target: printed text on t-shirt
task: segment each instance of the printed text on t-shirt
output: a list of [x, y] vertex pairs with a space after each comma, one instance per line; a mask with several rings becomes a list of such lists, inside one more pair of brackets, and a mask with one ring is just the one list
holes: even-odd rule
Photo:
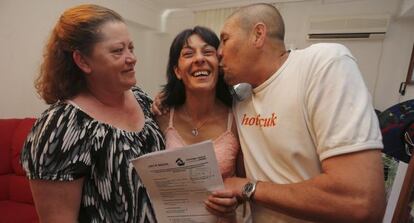
[[275, 113], [272, 113], [271, 117], [261, 117], [261, 115], [260, 114], [253, 116], [249, 116], [246, 114], [244, 114], [242, 120], [241, 125], [249, 126], [268, 127], [272, 127], [276, 125], [277, 115], [276, 117]]

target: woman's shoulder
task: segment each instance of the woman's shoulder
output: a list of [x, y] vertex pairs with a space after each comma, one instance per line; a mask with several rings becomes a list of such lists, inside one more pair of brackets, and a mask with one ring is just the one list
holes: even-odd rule
[[[91, 124], [92, 119], [73, 105], [63, 102], [57, 102], [49, 107], [37, 120], [32, 130], [29, 134], [24, 145], [21, 158], [24, 167], [26, 171], [31, 179], [66, 180], [70, 180], [77, 179], [85, 173], [87, 167], [90, 163], [89, 157], [89, 146], [83, 146], [90, 142], [88, 134], [90, 128], [94, 128]], [[39, 160], [37, 157], [43, 157]]]
[[74, 105], [61, 101], [59, 101], [53, 104], [40, 115], [35, 124], [33, 128], [34, 132], [39, 132], [35, 129], [42, 129], [43, 134], [49, 132], [49, 133], [54, 132], [54, 129], [69, 128], [81, 128], [84, 126], [89, 124], [93, 119]]
[[38, 118], [36, 124], [39, 123], [48, 122], [52, 119], [58, 119], [67, 114], [69, 114], [74, 111], [72, 110], [75, 108], [67, 106], [70, 105], [60, 101], [57, 102], [51, 105], [43, 112], [41, 114]]

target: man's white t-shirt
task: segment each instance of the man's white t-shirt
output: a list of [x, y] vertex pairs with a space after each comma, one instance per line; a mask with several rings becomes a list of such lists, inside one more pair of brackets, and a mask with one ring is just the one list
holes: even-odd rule
[[[330, 157], [370, 149], [383, 148], [382, 139], [377, 117], [373, 109], [371, 97], [366, 87], [354, 58], [344, 46], [332, 43], [315, 44], [305, 49], [292, 51], [287, 59], [280, 69], [261, 85], [253, 89], [252, 96], [234, 104], [234, 109], [241, 146], [244, 156], [247, 178], [263, 181], [268, 181], [280, 184], [286, 184], [300, 182], [321, 174], [321, 161]], [[306, 222], [298, 219], [289, 217], [257, 205], [253, 204], [252, 211], [254, 222]]]

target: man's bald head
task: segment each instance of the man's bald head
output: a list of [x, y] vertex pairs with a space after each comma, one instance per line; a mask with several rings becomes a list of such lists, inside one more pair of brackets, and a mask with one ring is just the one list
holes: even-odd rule
[[284, 40], [285, 30], [283, 19], [281, 15], [277, 9], [273, 5], [264, 3], [258, 3], [242, 7], [236, 11], [231, 15], [230, 15], [228, 19], [237, 19], [241, 27], [245, 32], [249, 32], [253, 27], [256, 24], [260, 22], [265, 24], [268, 31], [267, 36], [272, 39], [283, 41]]

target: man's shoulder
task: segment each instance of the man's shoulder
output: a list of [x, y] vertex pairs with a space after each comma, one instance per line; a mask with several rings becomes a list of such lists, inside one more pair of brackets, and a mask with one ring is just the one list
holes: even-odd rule
[[298, 51], [299, 52], [295, 54], [298, 61], [302, 63], [307, 63], [311, 66], [323, 66], [336, 60], [340, 58], [344, 58], [346, 57], [351, 58], [356, 61], [356, 60], [348, 49], [344, 45], [336, 43], [316, 43], [318, 44], [313, 44], [308, 47]]
[[303, 50], [307, 52], [307, 53], [317, 55], [329, 57], [336, 57], [345, 55], [349, 55], [352, 56], [350, 52], [347, 47], [341, 44], [337, 43], [315, 43], [317, 44], [313, 44]]

